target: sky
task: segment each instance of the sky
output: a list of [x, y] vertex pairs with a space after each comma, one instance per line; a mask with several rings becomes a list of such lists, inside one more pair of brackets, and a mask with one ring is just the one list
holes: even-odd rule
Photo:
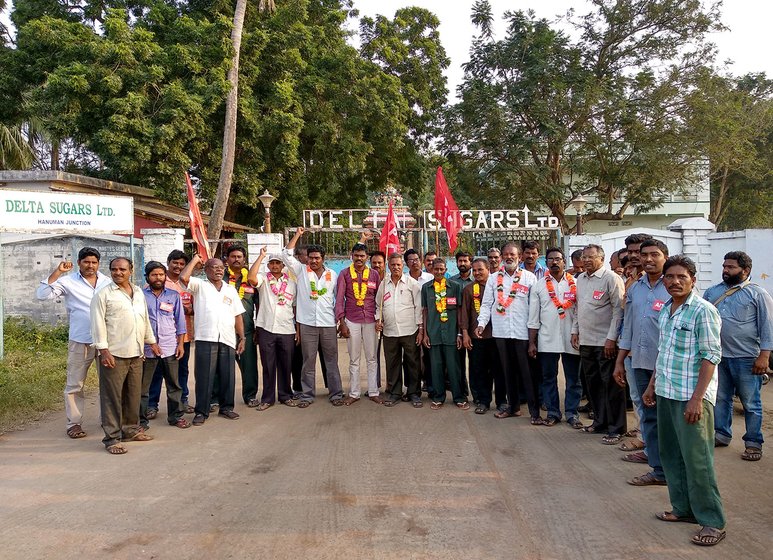
[[[729, 67], [730, 72], [735, 75], [764, 71], [769, 77], [773, 75], [773, 41], [770, 34], [770, 23], [773, 16], [773, 0], [725, 0], [722, 10], [722, 21], [729, 31], [710, 35], [710, 40], [718, 46], [718, 61], [734, 60]], [[446, 73], [448, 80], [449, 97], [452, 101], [457, 87], [463, 76], [461, 65], [467, 61], [472, 38], [476, 31], [470, 21], [470, 14], [474, 0], [354, 0], [354, 7], [359, 10], [361, 16], [372, 16], [379, 14], [392, 18], [397, 9], [407, 6], [419, 6], [432, 11], [440, 20], [440, 39], [451, 61]], [[578, 14], [584, 13], [589, 4], [583, 0], [490, 0], [497, 25], [495, 29], [499, 38], [505, 29], [501, 17], [506, 10], [533, 10], [537, 16], [551, 20], [566, 13], [573, 6]]]

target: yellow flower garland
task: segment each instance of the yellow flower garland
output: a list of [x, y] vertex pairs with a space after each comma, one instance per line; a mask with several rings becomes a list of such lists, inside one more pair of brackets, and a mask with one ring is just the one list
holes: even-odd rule
[[[248, 274], [248, 270], [245, 268], [241, 268], [241, 280], [238, 289], [240, 299], [244, 299], [244, 286], [248, 283], [247, 278]], [[229, 277], [228, 283], [232, 286], [236, 287], [236, 280], [235, 276], [236, 274], [229, 265], [228, 269]]]
[[436, 311], [440, 314], [440, 322], [448, 322], [447, 308], [446, 287], [446, 279], [444, 278], [439, 282], [434, 280], [435, 300]]
[[368, 289], [367, 282], [369, 278], [370, 269], [366, 266], [363, 271], [362, 281], [357, 283], [358, 276], [353, 264], [351, 264], [349, 269], [352, 280], [352, 286], [357, 306], [364, 306], [364, 304]]

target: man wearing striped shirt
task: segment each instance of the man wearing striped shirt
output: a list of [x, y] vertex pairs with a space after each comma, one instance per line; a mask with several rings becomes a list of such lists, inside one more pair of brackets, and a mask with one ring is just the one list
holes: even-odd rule
[[660, 334], [655, 372], [642, 398], [646, 406], [654, 407], [657, 394], [657, 416], [660, 456], [668, 487], [672, 510], [656, 515], [662, 521], [698, 523], [704, 527], [691, 539], [694, 544], [702, 546], [714, 546], [725, 537], [724, 529], [726, 521], [714, 469], [714, 411], [718, 381], [716, 366], [721, 358], [720, 328], [721, 320], [717, 309], [694, 293], [696, 266], [689, 258], [679, 255], [668, 258], [664, 266], [664, 283], [671, 297], [664, 305], [659, 317]]

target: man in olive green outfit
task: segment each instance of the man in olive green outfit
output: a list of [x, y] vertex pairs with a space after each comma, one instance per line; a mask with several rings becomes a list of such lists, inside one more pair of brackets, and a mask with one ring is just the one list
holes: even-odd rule
[[454, 403], [462, 410], [470, 409], [463, 391], [461, 381], [461, 371], [458, 351], [462, 345], [462, 337], [457, 320], [457, 310], [461, 305], [462, 289], [460, 285], [445, 278], [446, 264], [442, 258], [436, 258], [432, 265], [434, 281], [428, 281], [422, 286], [421, 297], [423, 312], [423, 322], [426, 326], [423, 344], [430, 352], [432, 368], [432, 382], [434, 394], [429, 396], [432, 400], [431, 409], [438, 410], [446, 400], [445, 378], [444, 372], [447, 371]]
[[251, 408], [257, 407], [260, 401], [257, 397], [258, 388], [257, 347], [254, 337], [255, 329], [254, 325], [255, 309], [257, 301], [257, 293], [256, 288], [246, 280], [248, 275], [247, 256], [245, 248], [240, 245], [231, 245], [226, 252], [227, 276], [226, 281], [237, 290], [245, 311], [243, 315], [245, 344], [245, 351], [237, 357], [242, 379], [242, 394], [244, 403]]
[[716, 367], [721, 358], [720, 328], [721, 320], [716, 308], [693, 293], [696, 273], [695, 264], [689, 258], [679, 255], [668, 258], [663, 269], [663, 282], [671, 297], [663, 306], [659, 316], [660, 333], [656, 369], [642, 398], [645, 406], [655, 406], [657, 396], [657, 416], [660, 456], [673, 509], [656, 515], [661, 521], [698, 523], [704, 527], [691, 539], [698, 546], [714, 546], [724, 539], [726, 520], [714, 470], [714, 411], [718, 382]]

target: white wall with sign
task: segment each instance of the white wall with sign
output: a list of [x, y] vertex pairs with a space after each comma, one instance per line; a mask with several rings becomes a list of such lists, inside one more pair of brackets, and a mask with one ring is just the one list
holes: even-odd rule
[[[250, 267], [257, 259], [263, 246], [267, 246], [267, 255], [274, 253], [280, 253], [284, 246], [283, 234], [277, 233], [257, 233], [257, 234], [247, 234], [248, 248], [248, 259]], [[262, 270], [266, 270], [267, 258], [262, 265]]]
[[121, 234], [131, 235], [134, 231], [133, 197], [110, 196], [0, 189], [0, 231], [26, 233]]

